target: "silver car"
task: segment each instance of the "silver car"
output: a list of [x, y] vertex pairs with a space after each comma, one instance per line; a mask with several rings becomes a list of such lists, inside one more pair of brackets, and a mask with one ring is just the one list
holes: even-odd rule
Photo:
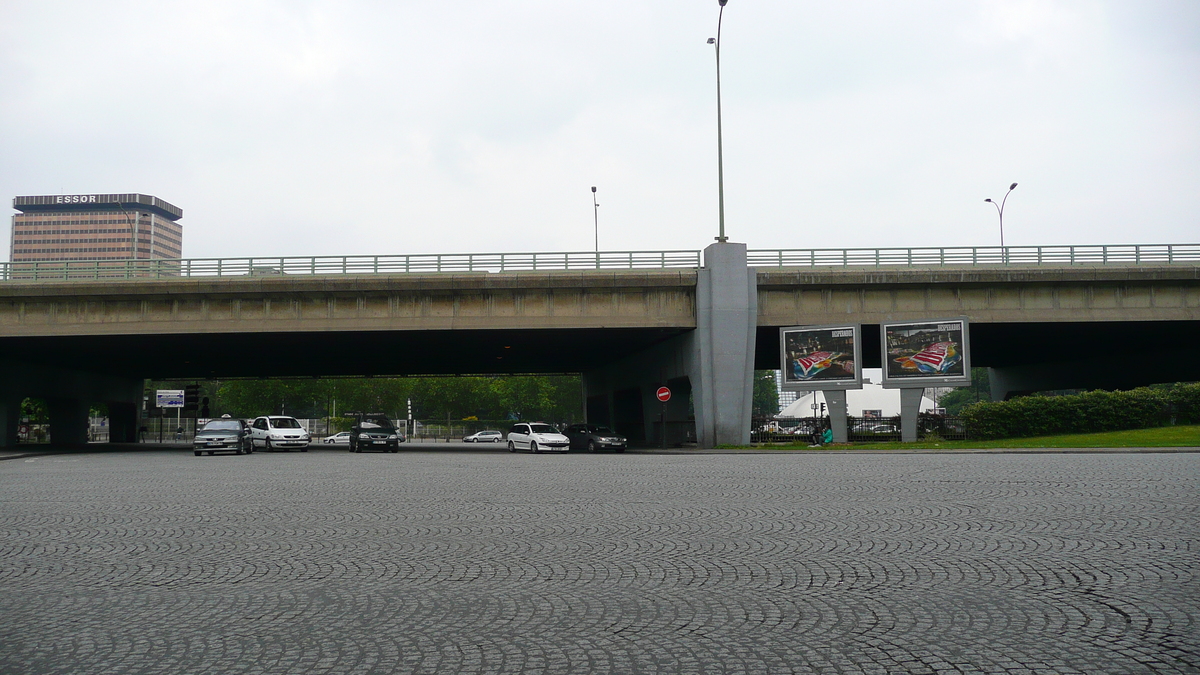
[[254, 447], [260, 447], [268, 451], [279, 449], [288, 450], [295, 448], [303, 452], [307, 452], [311, 437], [295, 418], [287, 416], [263, 416], [255, 419], [251, 426], [251, 436]]
[[466, 436], [461, 441], [468, 443], [495, 443], [502, 442], [504, 439], [502, 432], [491, 430], [480, 431]]
[[536, 423], [516, 423], [510, 429], [507, 436], [508, 450], [513, 453], [518, 449], [527, 449], [534, 453], [544, 450], [550, 450], [566, 452], [570, 447], [570, 440], [550, 424]]

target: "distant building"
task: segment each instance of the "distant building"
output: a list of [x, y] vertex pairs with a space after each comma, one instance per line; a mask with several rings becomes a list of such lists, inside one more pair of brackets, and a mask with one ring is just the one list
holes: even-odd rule
[[13, 198], [13, 208], [21, 213], [13, 215], [10, 254], [11, 262], [40, 261], [156, 259], [182, 258], [182, 227], [178, 222], [184, 214], [181, 209], [156, 197], [139, 194], [86, 194], [82, 195], [20, 196]]
[[[875, 418], [886, 418], [900, 415], [900, 389], [884, 389], [881, 383], [882, 373], [880, 369], [863, 369], [863, 385], [861, 389], [846, 390], [847, 414], [854, 417]], [[781, 411], [778, 418], [802, 418], [820, 415], [820, 405], [826, 402], [822, 391], [815, 392], [798, 392], [800, 397]], [[934, 412], [936, 404], [932, 399], [923, 394], [919, 407], [919, 412]], [[815, 404], [819, 407], [815, 412], [812, 407]], [[926, 388], [926, 395], [933, 390]]]

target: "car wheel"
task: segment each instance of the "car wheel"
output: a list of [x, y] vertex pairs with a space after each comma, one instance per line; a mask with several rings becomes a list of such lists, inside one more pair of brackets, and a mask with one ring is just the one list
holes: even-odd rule
[[234, 450], [234, 454], [237, 455], [242, 455], [243, 453], [241, 446], [237, 446]]
[[264, 451], [270, 452], [274, 450], [272, 446], [269, 438], [264, 440]]
[[203, 453], [200, 451], [194, 451], [194, 455], [197, 457], [202, 456]]
[[507, 445], [509, 453], [510, 452], [514, 452], [516, 451], [514, 443], [510, 440]]
[[535, 441], [531, 441], [530, 444], [530, 449], [531, 453], [537, 454], [539, 451], [538, 445]]
[[587, 446], [587, 451], [590, 453], [596, 453], [596, 446], [594, 441], [589, 440]]

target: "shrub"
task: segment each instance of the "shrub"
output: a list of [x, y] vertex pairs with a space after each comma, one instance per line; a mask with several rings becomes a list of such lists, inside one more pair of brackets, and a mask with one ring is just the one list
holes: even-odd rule
[[1039, 395], [1018, 398], [1001, 402], [981, 402], [966, 407], [961, 413], [972, 438], [983, 439], [1035, 436], [1068, 433], [1084, 433], [1134, 429], [1162, 426], [1172, 422], [1187, 423], [1200, 420], [1200, 383], [1174, 385], [1169, 388], [1140, 388], [1127, 391], [1092, 391], [1076, 395], [1051, 397]]

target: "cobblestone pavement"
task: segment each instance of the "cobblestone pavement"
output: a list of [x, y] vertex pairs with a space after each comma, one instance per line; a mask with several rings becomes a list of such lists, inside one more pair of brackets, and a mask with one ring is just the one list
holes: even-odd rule
[[196, 458], [178, 451], [68, 455], [0, 462], [0, 673], [20, 673], [794, 673], [1200, 673], [1200, 454], [970, 455], [539, 455], [468, 451], [361, 454], [316, 452]]

